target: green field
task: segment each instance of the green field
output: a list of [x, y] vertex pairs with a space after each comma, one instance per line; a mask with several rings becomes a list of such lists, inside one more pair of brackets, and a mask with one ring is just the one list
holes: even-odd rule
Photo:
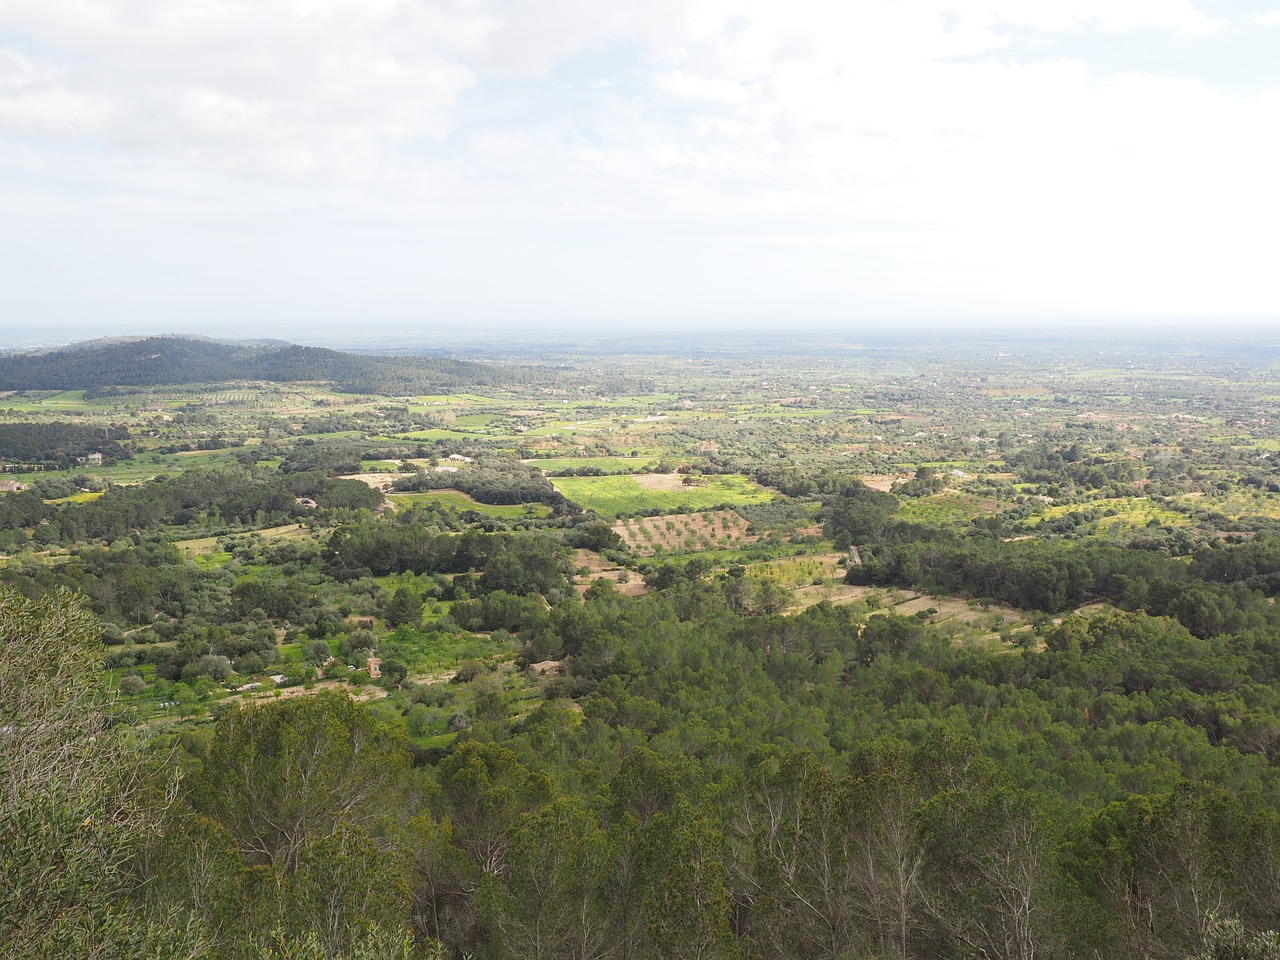
[[517, 519], [528, 516], [543, 517], [548, 516], [549, 508], [544, 504], [491, 505], [479, 503], [467, 495], [452, 489], [420, 493], [390, 494], [388, 498], [397, 508], [406, 508], [417, 505], [434, 505], [444, 509], [454, 509], [460, 512], [470, 510], [490, 516], [512, 519]]
[[[66, 391], [28, 391], [17, 395], [0, 398], [0, 409], [10, 409], [23, 412], [45, 412], [49, 411], [62, 412], [73, 410], [82, 412], [96, 405], [91, 401], [85, 401], [85, 390], [70, 390]], [[106, 406], [109, 404], [98, 402], [97, 406]]]
[[[696, 485], [685, 487], [675, 480], [671, 489], [647, 489], [636, 476], [620, 476], [555, 478], [552, 483], [567, 498], [603, 516], [608, 516], [652, 510], [674, 511], [682, 507], [700, 509], [726, 504], [764, 503], [774, 499], [774, 493], [759, 486], [742, 475], [721, 475], [699, 478]], [[645, 475], [642, 480], [652, 483], [672, 480], [671, 475]]]
[[450, 422], [452, 428], [471, 431], [478, 431], [488, 426], [498, 417], [494, 414], [475, 413], [456, 416]]

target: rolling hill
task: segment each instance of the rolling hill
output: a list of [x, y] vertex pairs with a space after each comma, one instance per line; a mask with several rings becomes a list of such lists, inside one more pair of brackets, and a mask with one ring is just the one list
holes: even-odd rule
[[540, 380], [552, 371], [430, 357], [395, 357], [356, 355], [328, 349], [270, 342], [246, 343], [171, 336], [139, 338], [116, 338], [77, 344], [54, 350], [0, 356], [0, 390], [92, 389], [113, 386], [154, 386], [188, 383], [214, 383], [246, 380], [280, 382], [323, 381], [345, 391], [409, 395]]

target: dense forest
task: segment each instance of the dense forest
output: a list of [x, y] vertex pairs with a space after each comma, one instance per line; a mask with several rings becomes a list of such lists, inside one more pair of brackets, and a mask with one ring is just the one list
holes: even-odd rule
[[[739, 359], [619, 363], [618, 379], [572, 400], [514, 377], [505, 395], [358, 399], [330, 386], [239, 386], [218, 406], [181, 391], [12, 394], [0, 437], [46, 468], [18, 473], [0, 505], [0, 953], [16, 958], [456, 958], [954, 960], [1275, 960], [1280, 946], [1280, 510], [1270, 422], [1256, 415], [1278, 378], [1231, 355], [1230, 386], [1179, 395], [1184, 373], [1155, 364], [1117, 385], [1093, 370], [1090, 391], [1047, 365], [1036, 374], [1061, 390], [972, 363], [956, 373], [950, 351], [923, 375], [896, 362], [833, 376], [823, 358], [793, 358], [748, 377]], [[79, 457], [106, 425], [115, 452], [90, 466]], [[655, 382], [624, 399], [610, 388], [643, 371]]]
[[[791, 618], [737, 613], [729, 584], [684, 582], [632, 606], [606, 590], [525, 615], [526, 657], [571, 657], [574, 668], [525, 719], [509, 722], [498, 686], [475, 698], [470, 735], [445, 755], [424, 755], [341, 693], [234, 709], [171, 755], [93, 783], [108, 795], [78, 795], [83, 771], [46, 771], [45, 799], [73, 790], [74, 805], [31, 804], [29, 792], [7, 800], [7, 889], [4, 915], [52, 926], [7, 928], [8, 941], [40, 943], [51, 929], [68, 942], [178, 936], [214, 956], [268, 956], [273, 937], [315, 948], [317, 956], [358, 956], [392, 932], [476, 956], [1072, 956], [1191, 956], [1219, 914], [1262, 930], [1280, 925], [1275, 889], [1280, 863], [1280, 782], [1271, 763], [1279, 742], [1274, 641], [1247, 635], [1220, 652], [1162, 620], [1129, 614], [1052, 627], [1045, 652], [1013, 658], [961, 652], [914, 621], [819, 605]], [[93, 713], [66, 695], [94, 696], [89, 625], [68, 598], [46, 607], [6, 595], [6, 637], [21, 636], [32, 660], [5, 662], [24, 675], [21, 698], [6, 679], [6, 722], [26, 739], [86, 737]], [[53, 732], [12, 726], [19, 713], [74, 708], [78, 726]], [[71, 664], [52, 654], [72, 622], [85, 644]], [[100, 838], [89, 831], [99, 816], [112, 822]]]
[[126, 455], [122, 442], [130, 439], [127, 426], [111, 425], [103, 428], [69, 423], [52, 423], [35, 425], [0, 423], [0, 461], [49, 462], [65, 468], [73, 466], [83, 458], [96, 453], [110, 464]]

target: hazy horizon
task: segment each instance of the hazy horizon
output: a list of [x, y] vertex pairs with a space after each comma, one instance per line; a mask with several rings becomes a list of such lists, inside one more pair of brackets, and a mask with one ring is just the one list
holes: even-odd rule
[[0, 324], [0, 350], [37, 350], [112, 338], [192, 337], [231, 341], [274, 341], [366, 353], [456, 352], [496, 356], [526, 348], [554, 352], [571, 352], [577, 348], [588, 353], [675, 350], [682, 345], [703, 348], [719, 345], [745, 348], [790, 345], [802, 350], [857, 348], [860, 344], [889, 345], [933, 337], [948, 337], [960, 341], [1007, 338], [1021, 342], [1058, 341], [1078, 344], [1115, 342], [1157, 346], [1230, 344], [1273, 348], [1280, 345], [1280, 329], [1264, 320], [1212, 324], [1208, 319], [1129, 319], [1100, 322], [1025, 321], [945, 322], [924, 319], [891, 323], [869, 321], [822, 325], [753, 323], [661, 323], [630, 331], [618, 325], [459, 325], [386, 327], [373, 332], [336, 326], [322, 329], [274, 329], [270, 327], [185, 327], [145, 329], [86, 327], [18, 327]]

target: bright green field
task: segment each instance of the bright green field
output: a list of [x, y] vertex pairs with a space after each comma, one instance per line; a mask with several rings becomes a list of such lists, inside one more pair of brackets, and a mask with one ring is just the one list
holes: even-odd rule
[[552, 482], [558, 490], [568, 498], [604, 516], [654, 509], [672, 512], [682, 506], [698, 509], [725, 504], [763, 503], [774, 499], [775, 494], [755, 484], [742, 475], [721, 475], [701, 478], [697, 485], [668, 490], [644, 488], [633, 475], [618, 476], [554, 478]]
[[[27, 412], [85, 410], [95, 405], [92, 401], [85, 401], [85, 390], [71, 391], [27, 391], [18, 396], [0, 399], [0, 408], [10, 409]], [[99, 403], [98, 406], [108, 406], [108, 403]]]
[[451, 508], [461, 511], [472, 510], [490, 516], [513, 519], [517, 519], [528, 516], [545, 517], [550, 509], [543, 504], [492, 505], [480, 503], [459, 491], [445, 490], [419, 493], [389, 494], [389, 500], [399, 508], [407, 508], [411, 506], [432, 504], [446, 509]]

